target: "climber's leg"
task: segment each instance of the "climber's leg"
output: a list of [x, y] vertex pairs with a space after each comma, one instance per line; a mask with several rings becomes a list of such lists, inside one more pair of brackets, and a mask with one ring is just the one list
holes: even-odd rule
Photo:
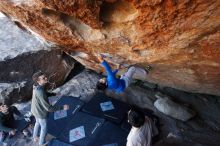
[[128, 70], [125, 74], [121, 76], [121, 79], [125, 80], [126, 86], [127, 87], [131, 84], [133, 76], [135, 75], [136, 76], [142, 77], [146, 77], [146, 76], [149, 72], [151, 69], [151, 68], [152, 67], [148, 66], [144, 69], [139, 67], [135, 67], [133, 66], [128, 69]]

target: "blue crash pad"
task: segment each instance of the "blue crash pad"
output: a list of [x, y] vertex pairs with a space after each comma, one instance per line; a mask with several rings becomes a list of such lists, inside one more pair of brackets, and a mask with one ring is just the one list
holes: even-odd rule
[[[84, 104], [84, 102], [77, 98], [69, 96], [64, 96], [60, 98], [55, 105], [57, 106], [61, 106], [65, 104], [68, 104], [69, 106], [69, 110], [67, 110], [67, 117], [62, 118], [58, 119], [55, 120], [54, 117], [55, 112], [50, 113], [48, 119], [48, 133], [56, 137], [60, 134], [68, 123], [73, 117], [81, 108]], [[73, 111], [77, 108], [76, 112], [74, 114]]]
[[109, 122], [105, 122], [105, 123], [101, 128], [101, 129], [96, 136], [91, 142], [90, 140], [89, 146], [125, 146], [126, 144], [128, 133], [120, 128], [119, 125], [115, 125], [114, 123]]
[[126, 117], [123, 121], [121, 125], [121, 128], [126, 131], [129, 132], [130, 132], [132, 126], [128, 123], [128, 118]]
[[[127, 113], [130, 109], [130, 106], [127, 104], [121, 101], [108, 97], [104, 94], [100, 94], [102, 93], [96, 95], [87, 103], [86, 103], [82, 110], [82, 111], [99, 117], [104, 118], [108, 120], [119, 124], [120, 123], [122, 122], [123, 118], [125, 118], [126, 115], [127, 117]], [[103, 111], [100, 104], [104, 103], [107, 102], [111, 102], [113, 104], [114, 108], [115, 109]]]
[[48, 144], [48, 146], [74, 146], [69, 144], [68, 144], [58, 140], [59, 139], [52, 139]]
[[[59, 140], [77, 146], [91, 146], [87, 144], [89, 143], [89, 141], [95, 137], [98, 132], [99, 132], [101, 128], [102, 130], [102, 126], [105, 121], [104, 119], [96, 117], [93, 116], [82, 112], [77, 112], [68, 123], [65, 128], [62, 132], [58, 137]], [[81, 127], [83, 126], [85, 137], [72, 142], [70, 140], [70, 130], [71, 130]], [[95, 128], [98, 122], [99, 123], [100, 123], [99, 127], [95, 130], [93, 134], [92, 133], [92, 132]], [[71, 134], [77, 135], [78, 133], [76, 131], [73, 133]], [[84, 135], [82, 134], [81, 134], [79, 135]]]

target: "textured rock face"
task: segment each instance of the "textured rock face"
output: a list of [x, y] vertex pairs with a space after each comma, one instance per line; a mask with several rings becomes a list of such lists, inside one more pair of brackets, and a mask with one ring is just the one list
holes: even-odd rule
[[7, 100], [12, 103], [19, 102], [30, 99], [32, 92], [32, 74], [40, 70], [46, 73], [50, 76], [50, 82], [54, 83], [58, 85], [62, 84], [74, 66], [74, 62], [72, 58], [64, 54], [63, 51], [58, 49], [59, 48], [52, 49], [47, 45], [41, 42], [35, 37], [22, 30], [19, 28], [5, 17], [0, 17], [0, 102]]
[[50, 77], [50, 82], [53, 83], [49, 85], [49, 89], [60, 85], [63, 83], [73, 67], [74, 67], [74, 62], [69, 62], [62, 57], [62, 51], [60, 50], [55, 50], [53, 51], [41, 51], [34, 53], [28, 53], [20, 54], [20, 56], [13, 59], [8, 60], [0, 62], [0, 71], [1, 69], [0, 78], [0, 102], [6, 99], [7, 99], [12, 103], [20, 102], [31, 99], [32, 91], [32, 84], [33, 86], [32, 77], [33, 73], [34, 73], [40, 70], [44, 72]]
[[0, 57], [0, 61], [3, 61], [7, 60], [12, 59], [24, 53], [41, 51], [42, 50], [50, 50], [50, 48], [45, 45], [47, 44], [45, 44], [32, 35], [28, 33], [27, 33], [18, 27], [6, 17], [0, 17], [0, 53], [1, 53]]
[[54, 90], [54, 93], [59, 93], [62, 95], [77, 97], [86, 102], [90, 100], [92, 96], [94, 96], [96, 93], [96, 84], [100, 77], [99, 75], [90, 71], [86, 71], [84, 70], [83, 72], [74, 77], [66, 83], [60, 87]]
[[[9, 102], [10, 105], [10, 101], [12, 103], [15, 101], [20, 101], [23, 99], [19, 97], [18, 94], [21, 93], [21, 92], [23, 89], [26, 83], [27, 82], [20, 82], [16, 83], [0, 83], [0, 101], [3, 102], [1, 101], [5, 101]], [[16, 96], [15, 95], [17, 96], [15, 100], [11, 98], [13, 97], [11, 96]]]
[[185, 121], [186, 121], [195, 116], [195, 112], [194, 112], [186, 107], [174, 102], [168, 98], [158, 98], [160, 99], [156, 99], [158, 100], [154, 102], [154, 106], [161, 112], [167, 115], [180, 120]]
[[117, 63], [145, 65], [149, 63], [154, 67], [154, 71], [148, 76], [148, 81], [188, 91], [206, 93], [220, 95], [220, 51], [219, 47], [220, 43], [220, 0], [197, 0], [193, 1], [187, 0], [178, 1], [168, 0], [144, 0], [140, 1], [132, 0], [81, 0], [70, 0], [63, 2], [56, 0], [33, 0], [2, 0], [0, 4], [0, 10], [9, 16], [21, 26], [36, 33], [51, 42], [64, 47], [65, 50], [69, 50], [72, 56], [87, 67], [97, 71], [101, 69], [97, 62], [96, 57], [98, 53], [105, 53], [108, 59], [113, 66]]

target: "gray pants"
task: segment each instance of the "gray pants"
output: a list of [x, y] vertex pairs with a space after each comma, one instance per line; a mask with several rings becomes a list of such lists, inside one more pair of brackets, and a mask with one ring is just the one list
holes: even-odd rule
[[126, 88], [131, 84], [133, 76], [135, 75], [136, 76], [142, 77], [146, 77], [147, 73], [144, 69], [137, 67], [131, 66], [133, 67], [130, 67], [126, 73], [121, 76], [121, 80], [122, 78], [125, 82], [126, 86]]

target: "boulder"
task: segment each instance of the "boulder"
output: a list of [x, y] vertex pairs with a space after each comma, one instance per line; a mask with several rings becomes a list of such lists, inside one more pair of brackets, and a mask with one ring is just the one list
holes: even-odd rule
[[86, 102], [90, 100], [92, 96], [94, 96], [96, 92], [96, 84], [100, 77], [100, 75], [99, 75], [94, 72], [90, 70], [84, 70], [84, 71], [74, 77], [67, 82], [65, 84], [58, 88], [52, 92], [59, 93], [62, 95], [68, 96], [72, 96], [77, 97]]
[[20, 101], [24, 98], [21, 97], [23, 96], [18, 93], [21, 93], [22, 89], [23, 91], [26, 83], [27, 82], [18, 82], [16, 83], [0, 83], [0, 101], [6, 101], [7, 99], [7, 102], [12, 103], [19, 101]]
[[154, 105], [157, 109], [158, 110], [163, 113], [169, 116], [179, 120], [186, 121], [195, 116], [196, 113], [192, 110], [186, 107], [171, 100], [167, 97], [162, 97], [161, 94], [159, 95], [155, 95], [159, 98], [154, 102]]
[[0, 59], [0, 95], [0, 102], [6, 99], [8, 99], [13, 103], [31, 99], [32, 89], [32, 75], [36, 72], [40, 70], [46, 73], [50, 77], [50, 81], [54, 87], [63, 84], [71, 70], [73, 69], [75, 61], [70, 57], [66, 55], [63, 51], [56, 47], [49, 46], [48, 44], [42, 40], [40, 40], [26, 31], [23, 30], [18, 27], [6, 17], [0, 17], [0, 50], [1, 54]]

